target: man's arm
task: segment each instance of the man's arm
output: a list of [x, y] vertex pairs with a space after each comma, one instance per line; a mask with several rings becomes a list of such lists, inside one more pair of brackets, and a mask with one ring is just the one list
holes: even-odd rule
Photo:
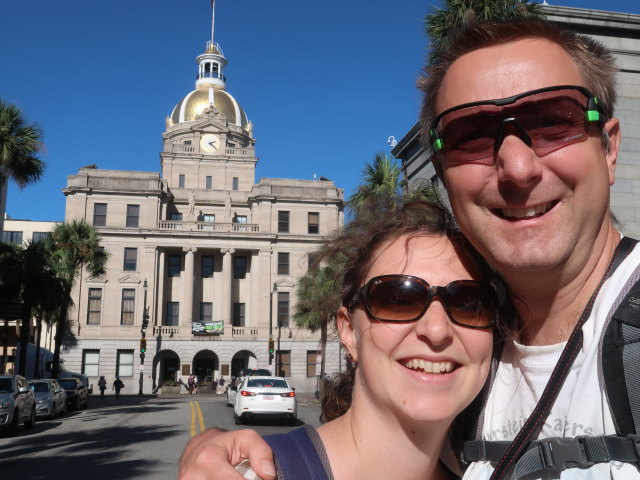
[[240, 480], [244, 478], [233, 468], [245, 458], [249, 458], [252, 468], [258, 476], [264, 480], [275, 480], [275, 469], [271, 449], [255, 430], [245, 429], [228, 432], [218, 429], [209, 429], [190, 440], [182, 454], [179, 465], [178, 480]]

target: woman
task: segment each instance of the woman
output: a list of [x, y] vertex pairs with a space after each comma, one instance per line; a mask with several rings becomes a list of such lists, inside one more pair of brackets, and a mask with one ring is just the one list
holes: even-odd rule
[[[493, 342], [492, 328], [498, 319], [498, 299], [495, 291], [487, 282], [490, 274], [484, 263], [453, 228], [449, 213], [439, 206], [422, 202], [412, 202], [395, 212], [389, 212], [377, 223], [364, 228], [356, 225], [331, 243], [325, 252], [325, 258], [345, 257], [341, 306], [335, 317], [341, 340], [355, 368], [338, 382], [337, 390], [326, 397], [323, 406], [323, 416], [330, 421], [314, 431], [310, 426], [304, 426], [328, 479], [439, 479], [455, 478], [439, 461], [440, 452], [453, 419], [473, 400], [482, 388], [490, 367]], [[279, 479], [288, 480], [280, 468], [287, 461], [286, 454], [276, 457]]]

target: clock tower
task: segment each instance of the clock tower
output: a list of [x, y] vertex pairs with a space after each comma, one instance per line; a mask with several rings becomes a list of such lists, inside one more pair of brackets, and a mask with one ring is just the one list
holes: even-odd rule
[[255, 181], [255, 166], [257, 162], [254, 146], [255, 140], [252, 134], [252, 125], [241, 106], [226, 89], [226, 77], [224, 73], [227, 61], [219, 44], [213, 41], [213, 37], [207, 42], [205, 52], [196, 58], [198, 68], [194, 90], [179, 101], [166, 121], [166, 129], [163, 135], [163, 150], [161, 154], [161, 174], [172, 194], [174, 205], [167, 205], [165, 218], [170, 218], [172, 210], [183, 210], [176, 205], [194, 203], [223, 207], [229, 196], [242, 200], [251, 190]]

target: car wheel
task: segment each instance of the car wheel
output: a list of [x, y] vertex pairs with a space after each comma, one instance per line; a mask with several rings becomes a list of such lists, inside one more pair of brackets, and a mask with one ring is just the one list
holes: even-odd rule
[[54, 420], [56, 417], [56, 405], [54, 401], [51, 406], [51, 412], [49, 418], [50, 420]]
[[75, 409], [79, 411], [82, 407], [82, 403], [80, 398], [78, 396], [76, 403]]
[[292, 426], [296, 426], [298, 421], [297, 417], [295, 416], [294, 416], [290, 418], [289, 423]]
[[244, 423], [241, 417], [237, 416], [234, 415], [235, 424], [238, 425], [243, 425]]
[[10, 436], [16, 433], [17, 430], [19, 425], [19, 414], [20, 414], [18, 409], [17, 408], [14, 412], [11, 424], [8, 430], [8, 433]]
[[66, 399], [63, 403], [63, 408], [61, 412], [61, 416], [66, 416], [68, 412], [68, 409]]
[[32, 407], [31, 414], [29, 420], [26, 420], [24, 424], [26, 428], [31, 429], [35, 427], [36, 421], [36, 410], [35, 403]]
[[229, 395], [227, 393], [226, 400], [226, 405], [227, 407], [231, 407], [232, 405], [231, 401], [230, 403]]

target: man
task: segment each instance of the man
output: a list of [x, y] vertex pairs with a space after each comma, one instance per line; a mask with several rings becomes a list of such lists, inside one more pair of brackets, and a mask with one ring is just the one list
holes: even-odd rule
[[[595, 300], [589, 302], [607, 270], [620, 239], [609, 214], [609, 187], [614, 183], [616, 162], [621, 138], [619, 122], [613, 117], [615, 73], [613, 56], [597, 42], [565, 32], [545, 22], [525, 22], [474, 24], [457, 33], [437, 64], [429, 67], [420, 87], [426, 92], [422, 114], [423, 138], [435, 147], [434, 163], [447, 190], [454, 215], [465, 235], [506, 280], [518, 315], [518, 332], [513, 341], [505, 343], [483, 414], [480, 433], [485, 440], [513, 440], [534, 409], [567, 341], [588, 304], [594, 304], [582, 329], [583, 343], [537, 438], [616, 434], [614, 423], [602, 385], [598, 349], [606, 316], [623, 285], [640, 263], [640, 248], [635, 248], [603, 284]], [[237, 463], [250, 451], [253, 469], [266, 480], [273, 478], [269, 452], [249, 431], [219, 435], [207, 434], [195, 439], [185, 451], [181, 463], [182, 480], [232, 477], [222, 459]], [[616, 479], [640, 478], [636, 465], [611, 462], [527, 478]], [[477, 462], [467, 468], [464, 479], [488, 479], [494, 468], [487, 462]], [[218, 470], [216, 476], [205, 472]]]

